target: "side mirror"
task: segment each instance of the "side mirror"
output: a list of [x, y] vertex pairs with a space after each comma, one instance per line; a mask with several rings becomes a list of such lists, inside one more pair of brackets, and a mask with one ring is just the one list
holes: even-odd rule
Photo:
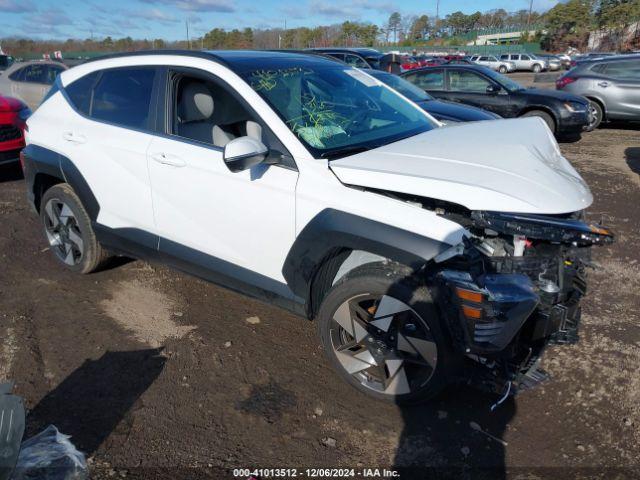
[[232, 140], [224, 146], [223, 156], [224, 162], [231, 172], [236, 173], [251, 168], [256, 165], [263, 162], [267, 157], [269, 150], [262, 142], [252, 137], [244, 136]]
[[491, 84], [486, 87], [486, 93], [491, 94], [495, 94], [499, 93], [501, 89], [496, 85]]

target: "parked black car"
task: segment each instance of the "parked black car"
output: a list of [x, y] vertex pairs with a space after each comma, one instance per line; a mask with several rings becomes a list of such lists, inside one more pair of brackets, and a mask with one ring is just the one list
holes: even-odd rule
[[589, 102], [583, 97], [545, 89], [527, 89], [516, 82], [483, 66], [444, 65], [439, 67], [418, 69], [402, 74], [404, 78], [438, 99], [454, 101], [485, 109], [506, 118], [537, 116], [543, 119], [556, 135], [579, 133], [586, 129], [590, 122]]
[[366, 72], [367, 73], [394, 89], [409, 99], [416, 103], [435, 118], [445, 123], [468, 122], [473, 121], [492, 120], [501, 118], [499, 115], [471, 106], [462, 105], [452, 102], [438, 100], [416, 86], [400, 77], [386, 72], [375, 70]]
[[308, 51], [327, 55], [342, 61], [356, 68], [363, 68], [380, 69], [380, 61], [384, 54], [372, 48], [314, 48], [312, 49], [308, 49]]

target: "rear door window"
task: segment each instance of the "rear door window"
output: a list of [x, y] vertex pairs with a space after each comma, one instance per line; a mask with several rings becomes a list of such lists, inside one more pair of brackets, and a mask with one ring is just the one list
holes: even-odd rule
[[640, 60], [633, 60], [631, 61], [607, 62], [605, 70], [606, 75], [614, 78], [627, 79], [640, 80]]
[[124, 68], [104, 71], [97, 84], [94, 88], [90, 114], [92, 118], [127, 127], [140, 128], [148, 128], [148, 124], [152, 93], [156, 72], [155, 68]]
[[47, 84], [49, 69], [48, 65], [32, 65], [28, 67], [27, 66], [22, 78], [22, 81], [29, 83]]
[[476, 93], [486, 93], [488, 86], [492, 84], [489, 80], [471, 71], [461, 71], [451, 70], [449, 73], [449, 81], [450, 91]]
[[407, 76], [405, 78], [417, 86], [424, 90], [444, 90], [444, 71], [440, 69], [438, 70], [432, 70], [417, 72]]

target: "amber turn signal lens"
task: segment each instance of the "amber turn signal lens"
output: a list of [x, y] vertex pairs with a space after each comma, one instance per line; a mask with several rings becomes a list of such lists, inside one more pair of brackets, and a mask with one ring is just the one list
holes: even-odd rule
[[482, 309], [465, 305], [463, 305], [462, 308], [463, 313], [467, 318], [476, 320], [482, 318]]
[[611, 235], [611, 232], [604, 228], [594, 225], [589, 225], [589, 228], [592, 233], [594, 233], [602, 235]]
[[483, 294], [478, 292], [457, 287], [456, 288], [456, 294], [460, 299], [476, 303], [483, 303]]

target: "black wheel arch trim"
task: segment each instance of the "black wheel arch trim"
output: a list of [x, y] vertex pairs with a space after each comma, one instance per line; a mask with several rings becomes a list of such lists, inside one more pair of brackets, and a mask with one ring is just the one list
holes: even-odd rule
[[33, 144], [28, 144], [23, 151], [25, 167], [24, 177], [28, 187], [28, 197], [33, 206], [37, 209], [39, 205], [35, 205], [35, 187], [36, 179], [38, 174], [46, 174], [70, 185], [78, 196], [92, 221], [97, 219], [100, 208], [99, 204], [86, 180], [78, 169], [70, 159], [52, 150]]
[[309, 304], [312, 298], [311, 288], [316, 274], [325, 262], [333, 258], [345, 250], [360, 250], [379, 255], [417, 270], [452, 245], [413, 232], [335, 209], [325, 209], [313, 218], [304, 228], [297, 237], [288, 254], [283, 267], [283, 275], [289, 286], [296, 296], [306, 299], [308, 313], [315, 306]]

